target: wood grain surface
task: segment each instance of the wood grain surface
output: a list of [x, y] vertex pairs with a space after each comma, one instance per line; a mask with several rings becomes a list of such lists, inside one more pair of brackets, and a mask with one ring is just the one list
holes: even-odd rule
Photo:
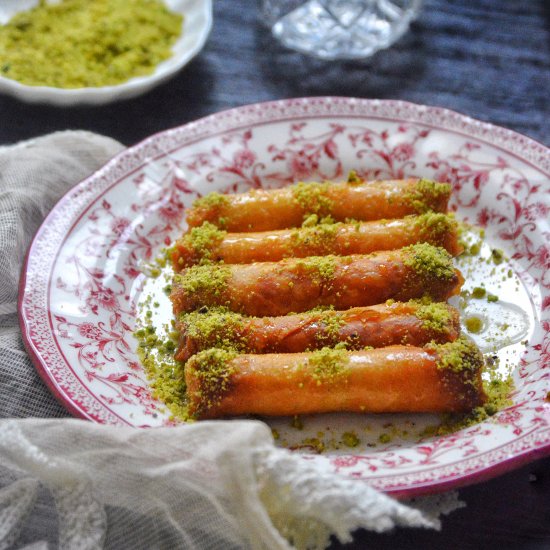
[[[214, 28], [204, 51], [170, 82], [139, 98], [102, 107], [59, 108], [40, 105], [28, 105], [0, 95], [0, 143], [5, 144], [63, 129], [85, 129], [108, 135], [130, 146], [151, 134], [227, 108], [260, 101], [301, 96], [338, 95], [368, 98], [391, 98], [444, 107], [515, 130], [550, 146], [550, 3], [546, 0], [426, 0], [423, 11], [409, 33], [392, 48], [364, 61], [350, 62], [323, 62], [286, 50], [274, 41], [259, 20], [259, 1], [241, 0], [214, 1]], [[335, 542], [331, 548], [432, 549], [550, 549], [550, 457], [490, 480], [460, 490], [460, 497], [468, 506], [443, 519], [443, 528], [440, 532], [406, 529], [382, 535], [359, 531], [353, 544], [342, 546]]]

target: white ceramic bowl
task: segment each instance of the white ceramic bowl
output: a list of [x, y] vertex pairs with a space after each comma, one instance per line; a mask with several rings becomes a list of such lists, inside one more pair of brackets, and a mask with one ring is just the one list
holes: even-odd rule
[[[133, 78], [122, 84], [111, 86], [68, 89], [44, 86], [31, 86], [0, 76], [0, 92], [8, 94], [26, 102], [43, 103], [65, 106], [88, 104], [103, 104], [140, 95], [171, 78], [189, 62], [204, 46], [212, 25], [212, 0], [164, 0], [167, 6], [173, 11], [184, 15], [183, 33], [173, 47], [173, 56], [158, 65], [151, 75]], [[4, 24], [18, 12], [27, 10], [38, 4], [38, 0], [1, 0], [0, 5], [0, 24]]]

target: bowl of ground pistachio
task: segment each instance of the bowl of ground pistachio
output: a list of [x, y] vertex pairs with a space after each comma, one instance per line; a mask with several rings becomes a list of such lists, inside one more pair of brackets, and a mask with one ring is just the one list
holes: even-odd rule
[[189, 62], [204, 46], [212, 25], [212, 0], [100, 0], [5, 0], [0, 3], [0, 91], [26, 101], [60, 105], [101, 104], [137, 96], [144, 93], [173, 76]]

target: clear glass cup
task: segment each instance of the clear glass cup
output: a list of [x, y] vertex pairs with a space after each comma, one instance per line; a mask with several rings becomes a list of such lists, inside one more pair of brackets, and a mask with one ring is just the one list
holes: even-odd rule
[[265, 24], [269, 26], [274, 36], [286, 47], [323, 59], [359, 59], [367, 57], [379, 50], [388, 47], [401, 37], [407, 30], [411, 21], [417, 16], [423, 0], [262, 0], [262, 16]]

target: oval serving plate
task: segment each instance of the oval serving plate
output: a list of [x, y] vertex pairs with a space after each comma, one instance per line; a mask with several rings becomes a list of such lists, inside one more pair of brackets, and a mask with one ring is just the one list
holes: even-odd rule
[[366, 481], [377, 488], [400, 496], [430, 493], [484, 479], [550, 453], [550, 302], [549, 197], [550, 151], [524, 136], [446, 110], [401, 102], [328, 97], [296, 99], [252, 105], [226, 111], [156, 135], [127, 150], [70, 191], [49, 214], [30, 247], [20, 286], [20, 319], [24, 342], [41, 376], [59, 400], [75, 415], [101, 423], [146, 427], [171, 423], [161, 404], [151, 398], [147, 380], [136, 354], [132, 333], [141, 303], [151, 295], [162, 304], [154, 312], [157, 324], [170, 323], [170, 307], [162, 290], [163, 278], [147, 279], [140, 269], [184, 229], [184, 211], [196, 197], [213, 190], [228, 192], [281, 186], [297, 180], [341, 179], [352, 168], [371, 178], [398, 178], [415, 175], [452, 182], [454, 188], [452, 208], [460, 219], [485, 227], [487, 255], [493, 246], [503, 249], [509, 260], [496, 266], [477, 257], [466, 269], [466, 289], [484, 281], [489, 291], [500, 292], [499, 308], [484, 313], [496, 327], [518, 321], [521, 327], [486, 351], [499, 355], [502, 365], [512, 365], [516, 388], [511, 405], [486, 421], [445, 436], [429, 436], [426, 429], [437, 421], [430, 415], [324, 415], [302, 418], [303, 426], [284, 418], [269, 421], [280, 444], [294, 449], [309, 460], [328, 460], [336, 473]]

